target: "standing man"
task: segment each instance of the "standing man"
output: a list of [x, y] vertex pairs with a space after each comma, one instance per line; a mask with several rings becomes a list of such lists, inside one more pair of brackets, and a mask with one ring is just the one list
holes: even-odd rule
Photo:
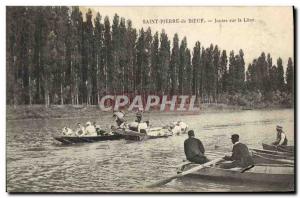
[[288, 142], [288, 141], [285, 134], [282, 129], [283, 129], [283, 127], [278, 125], [276, 126], [277, 134], [276, 141], [271, 144], [279, 146], [281, 145], [286, 146]]
[[189, 131], [188, 132], [188, 139], [185, 140], [184, 145], [184, 150], [187, 160], [188, 160], [194, 163], [201, 164], [208, 162], [208, 160], [206, 156], [204, 155], [205, 151], [204, 147], [202, 143], [199, 139], [195, 138], [194, 132], [195, 131], [191, 130]]
[[117, 123], [118, 128], [123, 128], [126, 126], [124, 125], [126, 121], [124, 117], [125, 117], [125, 113], [121, 111], [117, 111], [119, 112], [114, 112], [113, 115], [114, 118], [115, 116], [116, 125]]
[[247, 146], [244, 144], [239, 142], [239, 136], [238, 134], [234, 134], [231, 136], [231, 140], [233, 144], [232, 156], [226, 156], [222, 159], [229, 161], [232, 161], [229, 163], [225, 163], [220, 166], [223, 168], [228, 169], [236, 167], [242, 167], [244, 168], [254, 164], [253, 160], [251, 156]]
[[140, 111], [139, 110], [136, 114], [136, 118], [135, 122], [140, 123], [142, 122], [142, 112]]

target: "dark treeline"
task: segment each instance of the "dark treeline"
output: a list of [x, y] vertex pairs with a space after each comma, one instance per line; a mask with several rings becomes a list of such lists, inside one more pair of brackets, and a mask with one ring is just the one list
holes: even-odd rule
[[133, 26], [131, 21], [115, 15], [111, 22], [108, 17], [102, 18], [99, 12], [93, 17], [90, 9], [86, 14], [84, 22], [79, 7], [56, 7], [7, 7], [7, 35], [6, 39], [7, 65], [7, 104], [13, 105], [24, 104], [43, 104], [47, 106], [51, 104], [97, 104], [102, 95], [113, 94], [141, 94], [172, 95], [177, 94], [196, 95], [200, 101], [210, 103], [222, 103], [242, 105], [254, 105], [258, 103], [265, 102], [292, 105], [293, 101], [293, 81], [294, 71], [293, 60], [289, 58], [286, 72], [284, 72], [281, 57], [274, 64], [271, 55], [263, 53], [249, 64], [246, 71], [243, 50], [227, 52], [212, 44], [208, 47], [202, 46], [200, 42], [196, 42], [193, 49], [188, 49], [186, 36], [181, 41], [176, 33], [171, 39], [164, 31], [152, 33], [150, 28], [137, 30]]

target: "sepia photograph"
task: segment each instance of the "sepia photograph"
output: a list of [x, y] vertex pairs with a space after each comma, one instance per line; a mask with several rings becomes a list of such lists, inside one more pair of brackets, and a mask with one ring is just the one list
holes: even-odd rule
[[6, 6], [5, 48], [6, 66], [6, 152], [6, 192], [11, 193], [198, 193], [273, 192], [296, 193], [296, 165], [295, 83], [296, 79], [294, 47], [295, 37], [295, 8], [290, 6], [66, 6]]

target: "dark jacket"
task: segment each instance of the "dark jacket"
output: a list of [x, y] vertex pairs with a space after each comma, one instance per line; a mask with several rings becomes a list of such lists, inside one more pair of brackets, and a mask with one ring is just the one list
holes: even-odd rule
[[195, 157], [196, 156], [204, 156], [204, 154], [205, 150], [203, 145], [202, 142], [198, 139], [191, 137], [189, 137], [189, 138], [185, 140], [184, 145], [184, 150], [186, 157], [189, 161]]
[[238, 164], [242, 167], [246, 167], [253, 164], [254, 163], [247, 146], [246, 145], [241, 143], [238, 143], [233, 146], [232, 154], [229, 158], [227, 155], [224, 159], [238, 162]]

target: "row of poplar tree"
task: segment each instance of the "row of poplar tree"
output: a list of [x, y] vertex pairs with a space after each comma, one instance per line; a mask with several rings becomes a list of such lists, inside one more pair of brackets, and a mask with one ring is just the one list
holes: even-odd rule
[[204, 102], [219, 102], [221, 95], [251, 92], [259, 92], [263, 94], [275, 91], [291, 93], [293, 89], [293, 80], [294, 72], [292, 59], [289, 58], [285, 76], [281, 57], [277, 59], [277, 63], [273, 65], [271, 55], [263, 53], [249, 65], [246, 72], [243, 49], [236, 53], [230, 51], [229, 56], [225, 50], [220, 50], [218, 46], [212, 44], [208, 47], [201, 46], [200, 42], [196, 42], [193, 50], [187, 49], [187, 37], [180, 40], [176, 33], [171, 41], [165, 31], [152, 33], [150, 28], [137, 30], [132, 26], [132, 22], [115, 14], [111, 23], [107, 15], [102, 21], [102, 16], [98, 13], [93, 18], [91, 10], [87, 11], [84, 22], [80, 7], [72, 7], [56, 6], [54, 7], [7, 7], [7, 36], [6, 41], [7, 51], [7, 104], [15, 105], [20, 104], [89, 104], [97, 104], [101, 97], [108, 94], [123, 94], [130, 95], [141, 94], [172, 95], [176, 94], [195, 95]]

